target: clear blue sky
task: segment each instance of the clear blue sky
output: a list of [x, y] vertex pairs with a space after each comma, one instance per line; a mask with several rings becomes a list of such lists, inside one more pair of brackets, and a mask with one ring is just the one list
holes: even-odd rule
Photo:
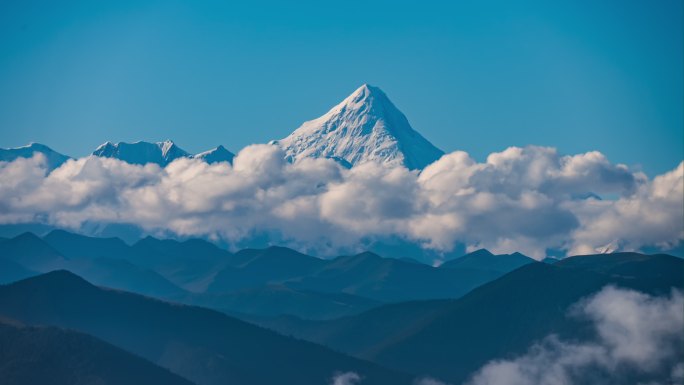
[[35, 140], [72, 156], [85, 155], [102, 142], [172, 139], [188, 151], [197, 152], [222, 144], [234, 152], [249, 144], [283, 137], [305, 120], [319, 116], [364, 82], [381, 87], [408, 117], [414, 128], [445, 151], [466, 150], [481, 161], [486, 154], [513, 145], [533, 144], [555, 146], [564, 154], [599, 149], [615, 162], [641, 167], [651, 175], [674, 168], [684, 157], [682, 0], [550, 1], [377, 1], [311, 2], [251, 1], [241, 5], [233, 1], [27, 1], [0, 2], [0, 147], [13, 147]]

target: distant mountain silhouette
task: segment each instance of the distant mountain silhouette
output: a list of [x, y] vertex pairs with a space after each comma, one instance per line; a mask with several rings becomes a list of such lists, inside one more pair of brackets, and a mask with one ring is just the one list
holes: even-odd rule
[[[349, 256], [343, 256], [330, 260], [323, 260], [280, 247], [273, 247], [266, 249], [249, 249], [238, 252], [235, 256], [242, 256], [248, 262], [227, 267], [217, 274], [209, 288], [209, 292], [217, 293], [256, 288], [268, 284], [282, 284], [296, 289], [324, 293], [344, 293], [385, 302], [394, 302], [419, 299], [440, 298], [456, 298], [481, 284], [489, 281], [525, 263], [532, 263], [536, 261], [519, 254], [505, 258], [501, 256], [479, 263], [465, 264], [451, 268], [437, 268], [416, 262], [391, 258], [384, 258], [371, 252], [366, 252]], [[498, 259], [511, 258], [512, 263], [504, 263]], [[487, 263], [493, 263], [492, 268], [486, 268]]]
[[271, 247], [264, 249], [246, 249], [236, 253], [236, 257], [241, 258], [244, 262], [234, 266], [230, 266], [219, 272], [208, 289], [209, 292], [225, 292], [248, 288], [253, 288], [272, 283], [279, 283], [311, 274], [324, 266], [327, 262], [322, 259], [306, 255], [284, 247]]
[[0, 287], [0, 315], [29, 324], [51, 325], [69, 328], [90, 334], [143, 357], [201, 385], [233, 383], [247, 385], [286, 384], [327, 384], [335, 372], [354, 371], [364, 377], [364, 384], [411, 384], [409, 376], [329, 350], [321, 346], [289, 338], [208, 309], [173, 304], [129, 293], [99, 288], [68, 271], [56, 271]]
[[232, 257], [232, 253], [221, 249], [211, 243], [201, 240], [178, 241], [174, 240], [161, 240], [151, 237], [147, 237], [130, 246], [117, 238], [101, 238], [84, 236], [60, 230], [54, 230], [44, 237], [45, 241], [62, 254], [71, 258], [90, 259], [96, 258], [121, 259], [128, 261], [134, 265], [149, 269], [159, 273], [176, 285], [191, 291], [203, 291], [216, 273], [225, 263], [229, 263]]
[[343, 292], [387, 302], [396, 302], [421, 299], [457, 298], [474, 288], [499, 276], [504, 273], [482, 272], [467, 267], [455, 269], [441, 269], [426, 265], [390, 258], [384, 258], [368, 251], [357, 255], [339, 257], [330, 261], [321, 269], [290, 284], [295, 288], [324, 292]]
[[467, 254], [459, 258], [453, 259], [442, 264], [439, 268], [457, 268], [477, 270], [484, 272], [489, 272], [503, 274], [516, 269], [524, 265], [537, 262], [537, 261], [520, 253], [495, 255], [485, 249], [480, 249]]
[[[120, 239], [102, 239], [95, 242], [96, 238], [81, 237], [70, 233], [62, 232], [61, 236], [68, 238], [73, 249], [77, 250], [70, 257], [66, 257], [45, 241], [31, 233], [26, 233], [12, 239], [0, 243], [0, 263], [4, 264], [13, 263], [20, 268], [31, 272], [42, 273], [57, 269], [69, 269], [87, 277], [97, 284], [147, 295], [165, 298], [183, 296], [186, 292], [169, 281], [155, 271], [137, 266], [125, 259], [118, 258], [117, 249]], [[98, 247], [84, 248], [79, 248], [82, 242], [91, 243]], [[86, 250], [94, 250], [89, 254]], [[54, 241], [55, 237], [49, 237]]]
[[462, 383], [473, 372], [489, 360], [521, 353], [534, 342], [551, 333], [556, 333], [576, 338], [583, 334], [582, 327], [565, 316], [568, 306], [610, 284], [633, 289], [652, 294], [667, 294], [672, 287], [683, 289], [684, 260], [668, 255], [645, 255], [633, 253], [570, 257], [555, 264], [531, 263], [486, 284], [455, 300], [417, 301], [382, 306], [355, 316], [328, 321], [304, 321], [289, 317], [253, 321], [287, 334], [323, 344], [344, 352], [390, 367], [397, 368], [419, 375], [431, 375], [452, 383]]
[[386, 302], [441, 298], [456, 298], [522, 264], [535, 261], [518, 254], [507, 256], [465, 256], [439, 268], [408, 260], [385, 258], [370, 252], [324, 260], [283, 247], [270, 247], [263, 249], [247, 249], [232, 253], [206, 241], [194, 239], [184, 241], [164, 240], [147, 237], [130, 246], [117, 238], [95, 238], [55, 229], [43, 238], [27, 233], [0, 243], [0, 263], [12, 263], [4, 282], [8, 282], [55, 269], [69, 269], [96, 284], [183, 303], [209, 307], [231, 314], [236, 313], [259, 316], [294, 315], [307, 319], [330, 319], [359, 313]]
[[223, 294], [210, 294], [190, 295], [190, 298], [181, 298], [181, 302], [194, 304], [226, 312], [228, 314], [275, 316], [286, 314], [293, 314], [308, 319], [329, 319], [356, 314], [383, 304], [381, 302], [358, 296], [342, 293], [322, 293], [313, 291], [299, 290], [280, 284], [267, 284], [255, 288], [243, 289]]
[[0, 257], [0, 284], [4, 284], [9, 283], [29, 277], [38, 274], [38, 273], [30, 270], [15, 262], [11, 260]]
[[5, 385], [49, 384], [54, 385], [89, 385], [96, 384], [119, 385], [143, 384], [156, 385], [191, 385], [192, 383], [148, 361], [89, 335], [53, 327], [28, 327], [0, 320], [0, 382]]
[[135, 243], [132, 247], [131, 256], [135, 263], [158, 272], [174, 283], [189, 291], [198, 292], [204, 291], [218, 271], [226, 265], [236, 263], [236, 259], [232, 253], [204, 240], [192, 239], [183, 241], [169, 240], [161, 240], [149, 236]]
[[[272, 247], [267, 249], [246, 249], [234, 254], [203, 240], [189, 240], [181, 242], [147, 237], [130, 246], [116, 238], [95, 238], [55, 229], [42, 239], [34, 237], [33, 243], [48, 243], [53, 251], [69, 256], [69, 260], [54, 267], [71, 269], [97, 284], [189, 304], [199, 305], [231, 313], [274, 315], [290, 313], [313, 319], [328, 319], [358, 313], [380, 304], [378, 301], [342, 293], [321, 293], [305, 290], [300, 290], [270, 283], [283, 274], [290, 279], [293, 275], [289, 271], [296, 270], [295, 276], [308, 272], [307, 266], [320, 267], [325, 261], [299, 253], [287, 248]], [[203, 293], [204, 289], [213, 281], [215, 274], [222, 270], [228, 285], [219, 292]], [[34, 274], [17, 274], [4, 282], [20, 279]], [[185, 290], [175, 284], [182, 284]]]
[[118, 238], [102, 238], [90, 237], [69, 232], [62, 230], [53, 230], [43, 237], [43, 240], [56, 250], [63, 255], [67, 255], [73, 258], [96, 258], [100, 257], [109, 258], [124, 258], [129, 251], [130, 246]]

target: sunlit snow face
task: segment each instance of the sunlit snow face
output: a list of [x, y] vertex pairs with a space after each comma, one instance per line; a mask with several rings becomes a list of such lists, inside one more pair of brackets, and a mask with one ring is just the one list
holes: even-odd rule
[[351, 165], [357, 165], [371, 161], [391, 166], [404, 166], [410, 169], [421, 169], [438, 159], [443, 153], [412, 128], [406, 118], [379, 88], [365, 84], [324, 115], [316, 119], [306, 122], [287, 137], [277, 142], [285, 151], [289, 159], [298, 160], [308, 157], [341, 159]]
[[[283, 150], [271, 145], [254, 145], [243, 149], [236, 157], [233, 165], [227, 162], [208, 164], [198, 159], [180, 158], [163, 168], [155, 164], [133, 165], [114, 159], [93, 157], [71, 160], [49, 173], [43, 155], [0, 163], [0, 223], [41, 222], [78, 230], [84, 223], [132, 223], [152, 233], [161, 232], [189, 236], [206, 236], [236, 242], [261, 234], [271, 234], [285, 244], [330, 253], [358, 246], [365, 240], [394, 235], [439, 251], [448, 250], [460, 242], [472, 248], [485, 247], [497, 253], [519, 251], [541, 259], [547, 249], [562, 249], [572, 254], [594, 252], [597, 248], [611, 244], [621, 249], [635, 249], [649, 245], [666, 247], [682, 240], [684, 162], [672, 171], [651, 180], [621, 165], [613, 165], [597, 152], [560, 157], [554, 149], [537, 147], [513, 148], [489, 156], [485, 163], [477, 163], [463, 151], [447, 154], [421, 172], [370, 162], [347, 170], [331, 159], [306, 159], [293, 163], [285, 162]], [[598, 200], [601, 195], [616, 196], [611, 200]]]

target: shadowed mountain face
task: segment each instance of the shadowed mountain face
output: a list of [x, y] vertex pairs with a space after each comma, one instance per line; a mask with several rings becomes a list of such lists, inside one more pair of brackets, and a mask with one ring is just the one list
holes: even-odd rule
[[489, 360], [523, 353], [533, 342], [553, 333], [579, 339], [588, 332], [580, 322], [567, 318], [567, 310], [570, 305], [610, 284], [656, 295], [667, 294], [673, 288], [684, 288], [684, 260], [666, 255], [648, 256], [629, 252], [609, 255], [581, 256], [566, 259], [553, 265], [539, 263], [529, 264], [478, 288], [459, 299], [453, 300], [407, 302], [383, 306], [355, 316], [328, 321], [304, 321], [291, 317], [254, 321], [285, 333], [327, 345], [336, 349], [391, 367], [398, 368], [418, 375], [427, 374], [455, 383], [460, 383]]
[[285, 248], [271, 248], [263, 250], [249, 250], [244, 253], [252, 255], [252, 259], [238, 266], [230, 266], [218, 273], [209, 288], [208, 292], [222, 292], [241, 289], [255, 288], [265, 284], [283, 284], [295, 289], [324, 293], [344, 293], [385, 302], [394, 302], [419, 299], [442, 298], [457, 298], [481, 284], [497, 278], [509, 270], [501, 266], [490, 269], [483, 268], [485, 262], [478, 268], [469, 266], [441, 269], [409, 261], [381, 257], [374, 253], [366, 252], [351, 256], [344, 256], [326, 261], [304, 255]]
[[10, 261], [20, 265], [26, 269], [39, 272], [42, 272], [61, 268], [67, 263], [67, 259], [56, 250], [42, 240], [42, 239], [31, 233], [24, 233], [16, 237], [0, 243], [0, 258]]
[[[31, 275], [50, 271], [56, 269], [69, 269], [86, 276], [98, 284], [121, 289], [133, 290], [138, 293], [165, 298], [185, 295], [185, 291], [172, 283], [155, 271], [135, 265], [126, 259], [122, 259], [118, 253], [123, 248], [117, 247], [120, 243], [128, 247], [117, 239], [102, 239], [101, 244], [94, 238], [81, 239], [73, 234], [67, 233], [73, 242], [69, 244], [76, 251], [73, 256], [67, 257], [58, 251], [44, 240], [30, 233], [26, 233], [7, 241], [0, 243], [0, 263], [13, 265], [25, 270], [7, 278], [4, 282], [9, 282], [25, 277], [27, 273]], [[92, 254], [81, 249], [79, 245], [80, 241], [95, 243]]]
[[[288, 314], [310, 319], [328, 319], [359, 313], [385, 302], [440, 298], [457, 298], [481, 284], [489, 281], [524, 263], [531, 263], [535, 261], [518, 254], [504, 256], [468, 255], [460, 259], [461, 263], [448, 268], [437, 268], [412, 261], [381, 257], [369, 252], [327, 260], [306, 255], [284, 247], [271, 247], [264, 249], [245, 249], [234, 254], [201, 240], [174, 241], [147, 237], [130, 246], [116, 238], [92, 238], [55, 229], [42, 239], [29, 234], [8, 241], [10, 245], [25, 237], [24, 242], [7, 252], [4, 245], [0, 243], [0, 255], [15, 256], [18, 263], [28, 258], [54, 262], [48, 267], [69, 269], [97, 284], [159, 297], [183, 303], [205, 306], [230, 313], [270, 316]], [[41, 266], [33, 271], [44, 272], [49, 270]]]
[[[186, 303], [210, 307], [285, 334], [313, 342], [307, 343], [279, 335], [207, 309], [172, 304], [119, 291], [98, 288], [68, 272], [55, 272], [0, 287], [0, 315], [30, 324], [49, 325], [72, 328], [117, 345], [200, 384], [238, 383], [243, 384], [300, 383], [327, 384], [335, 372], [357, 371], [365, 378], [362, 384], [411, 383], [410, 376], [433, 376], [454, 384], [461, 383], [488, 361], [522, 354], [534, 343], [553, 333], [570, 341], [590, 336], [590, 328], [580, 320], [567, 317], [569, 306], [609, 285], [633, 289], [658, 296], [683, 287], [684, 260], [672, 256], [625, 253], [571, 257], [551, 264], [539, 263], [519, 254], [494, 255], [483, 249], [451, 261], [437, 268], [412, 261], [381, 257], [370, 252], [324, 260], [281, 247], [243, 250], [234, 254], [203, 241], [164, 241], [149, 237], [130, 246], [117, 239], [97, 239], [56, 231], [41, 239], [30, 233], [0, 241], [0, 264], [12, 280], [56, 266], [71, 268], [102, 284]], [[353, 357], [335, 353], [313, 343], [321, 344]]]
[[216, 275], [212, 283], [208, 288], [208, 292], [225, 292], [242, 289], [258, 287], [268, 283], [279, 283], [311, 274], [325, 265], [326, 261], [300, 253], [290, 249], [281, 247], [270, 247], [266, 249], [247, 249], [237, 253], [236, 257], [244, 262], [223, 269]]
[[38, 274], [37, 272], [32, 271], [13, 261], [4, 258], [0, 258], [0, 284], [10, 283], [19, 280]]
[[60, 230], [54, 230], [44, 237], [45, 241], [62, 254], [71, 258], [80, 259], [90, 259], [99, 257], [111, 259], [122, 259], [138, 266], [153, 270], [163, 275], [176, 284], [188, 290], [201, 289], [207, 284], [207, 278], [213, 275], [223, 264], [233, 262], [232, 254], [206, 241], [193, 239], [184, 241], [168, 240], [161, 240], [149, 237], [140, 240], [132, 246], [126, 244], [118, 238], [101, 238], [89, 237]]
[[286, 337], [207, 309], [172, 304], [132, 294], [95, 287], [74, 274], [64, 271], [56, 271], [0, 288], [0, 315], [29, 324], [52, 325], [74, 329], [95, 336], [141, 356], [199, 384], [215, 384], [236, 383], [250, 385], [284, 383], [291, 384], [327, 384], [335, 372], [353, 371], [363, 376], [366, 384], [410, 384], [410, 377], [329, 350], [320, 346]]
[[485, 249], [480, 249], [459, 258], [453, 259], [442, 264], [439, 268], [451, 269], [456, 268], [476, 270], [484, 273], [489, 272], [503, 274], [528, 264], [538, 262], [533, 259], [518, 253], [499, 255], [495, 255]]
[[342, 293], [323, 293], [312, 291], [294, 289], [285, 285], [267, 284], [256, 288], [244, 289], [222, 294], [207, 294], [191, 295], [180, 298], [181, 302], [207, 307], [222, 311], [228, 314], [240, 314], [240, 318], [246, 315], [275, 316], [286, 314], [299, 314], [306, 319], [328, 319], [351, 315], [379, 306], [382, 302], [358, 296]]
[[89, 385], [96, 384], [119, 385], [141, 384], [160, 385], [191, 385], [192, 383], [146, 360], [91, 336], [77, 332], [51, 327], [28, 327], [10, 323], [3, 323], [0, 319], [0, 378], [3, 385], [43, 384], [64, 385]]

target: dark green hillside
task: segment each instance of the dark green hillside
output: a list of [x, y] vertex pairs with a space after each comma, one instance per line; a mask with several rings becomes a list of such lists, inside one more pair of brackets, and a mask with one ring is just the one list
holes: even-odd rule
[[191, 385], [191, 382], [172, 373], [146, 360], [91, 336], [73, 331], [50, 327], [30, 327], [0, 321], [0, 382], [4, 385], [48, 384], [53, 385], [90, 385], [94, 384], [115, 385], [147, 384], [152, 385]]
[[208, 309], [174, 304], [124, 292], [99, 288], [67, 271], [56, 271], [0, 287], [0, 315], [29, 324], [50, 325], [69, 328], [93, 335], [169, 369], [199, 384], [216, 384], [237, 383], [245, 385], [290, 384], [327, 384], [334, 373], [340, 371], [354, 371], [365, 377], [364, 384], [411, 384], [411, 377], [327, 349], [314, 344], [289, 338]]

